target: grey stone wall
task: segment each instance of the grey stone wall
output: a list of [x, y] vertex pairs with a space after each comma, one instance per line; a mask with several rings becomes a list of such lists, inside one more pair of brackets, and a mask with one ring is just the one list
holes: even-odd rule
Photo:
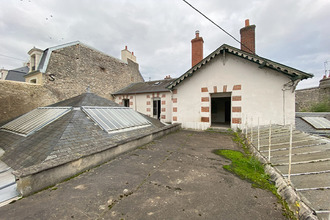
[[[0, 125], [35, 108], [52, 104], [81, 94], [85, 92], [87, 87], [90, 87], [90, 91], [105, 98], [112, 100], [111, 94], [125, 87], [133, 82], [140, 82], [144, 80], [139, 71], [139, 65], [131, 60], [127, 63], [81, 44], [76, 45], [56, 50], [52, 52], [46, 72], [43, 77], [44, 81], [44, 86], [38, 85], [8, 81], [0, 81]], [[51, 78], [49, 74], [53, 74]], [[55, 80], [51, 81], [53, 77]]]
[[322, 102], [328, 101], [329, 103], [330, 97], [330, 78], [325, 78], [327, 79], [322, 79], [320, 82], [320, 86], [318, 87], [311, 88], [299, 90], [296, 90], [296, 112], [304, 111], [308, 111], [308, 109], [310, 109], [312, 105]]
[[[131, 83], [143, 81], [143, 79], [140, 73], [138, 64], [130, 60], [126, 63], [81, 44], [71, 46], [53, 51], [45, 75], [44, 86], [53, 92], [60, 101], [80, 94], [86, 91], [87, 86], [94, 93], [105, 98], [112, 99], [111, 93], [125, 87]], [[55, 81], [50, 81], [49, 74], [53, 74]]]
[[40, 106], [44, 106], [52, 104], [57, 102], [58, 100], [52, 93], [41, 85], [29, 84], [20, 82], [10, 81], [2, 81], [1, 79], [0, 84], [0, 125], [10, 120], [36, 108]]

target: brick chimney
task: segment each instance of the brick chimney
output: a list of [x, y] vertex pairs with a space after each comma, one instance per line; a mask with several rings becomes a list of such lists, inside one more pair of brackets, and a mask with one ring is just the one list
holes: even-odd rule
[[246, 52], [255, 54], [255, 30], [256, 26], [254, 25], [250, 25], [249, 23], [249, 19], [246, 19], [245, 22], [245, 27], [244, 27], [240, 29], [241, 41], [241, 50], [245, 51]]
[[191, 40], [192, 46], [192, 66], [193, 66], [200, 62], [203, 58], [203, 44], [204, 42], [202, 37], [199, 37], [199, 33], [198, 29], [195, 33], [195, 38]]

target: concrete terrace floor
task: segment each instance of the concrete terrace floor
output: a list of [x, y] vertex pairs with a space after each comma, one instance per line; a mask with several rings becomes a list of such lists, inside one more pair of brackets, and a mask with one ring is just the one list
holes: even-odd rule
[[122, 155], [104, 164], [67, 181], [48, 189], [0, 208], [0, 219], [7, 219], [155, 219], [286, 219], [282, 214], [282, 208], [273, 194], [267, 191], [252, 187], [251, 184], [224, 170], [222, 166], [231, 162], [211, 152], [216, 149], [231, 149], [240, 150], [228, 135], [219, 133], [181, 130], [165, 136], [137, 149]]
[[[303, 202], [315, 211], [319, 219], [330, 220], [330, 138], [322, 137], [315, 135], [311, 135], [297, 130], [293, 130], [292, 153], [291, 180], [291, 184], [301, 198]], [[289, 127], [277, 126], [272, 126], [271, 133], [272, 134], [271, 143], [270, 163], [281, 173], [284, 178], [288, 179], [289, 161], [289, 150], [290, 132]], [[268, 160], [269, 146], [269, 127], [264, 127], [260, 129], [259, 138], [260, 153]], [[254, 128], [252, 143], [257, 149], [258, 143], [258, 134], [257, 129]], [[248, 140], [251, 141], [251, 131], [248, 135]]]

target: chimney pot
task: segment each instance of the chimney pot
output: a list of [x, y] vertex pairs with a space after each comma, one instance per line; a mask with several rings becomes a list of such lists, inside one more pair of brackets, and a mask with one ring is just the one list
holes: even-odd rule
[[249, 23], [249, 19], [246, 19], [245, 22], [245, 27], [250, 26]]
[[125, 50], [127, 50], [127, 46], [125, 46]]

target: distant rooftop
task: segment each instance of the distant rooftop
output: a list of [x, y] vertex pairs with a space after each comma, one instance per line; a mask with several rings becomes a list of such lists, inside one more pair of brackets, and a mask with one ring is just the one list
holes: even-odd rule
[[16, 81], [25, 82], [24, 74], [25, 76], [28, 73], [29, 69], [29, 67], [25, 66], [23, 67], [18, 68], [11, 70], [9, 70], [5, 79], [6, 80]]
[[151, 93], [149, 92], [169, 92], [169, 89], [166, 88], [176, 79], [165, 79], [163, 80], [159, 80], [143, 82], [133, 83], [122, 89], [114, 93], [113, 94], [113, 95], [128, 94]]
[[330, 122], [330, 112], [297, 112], [296, 115], [295, 121], [296, 129], [307, 133], [314, 134], [322, 136], [330, 136], [330, 129], [326, 126], [329, 126]]

